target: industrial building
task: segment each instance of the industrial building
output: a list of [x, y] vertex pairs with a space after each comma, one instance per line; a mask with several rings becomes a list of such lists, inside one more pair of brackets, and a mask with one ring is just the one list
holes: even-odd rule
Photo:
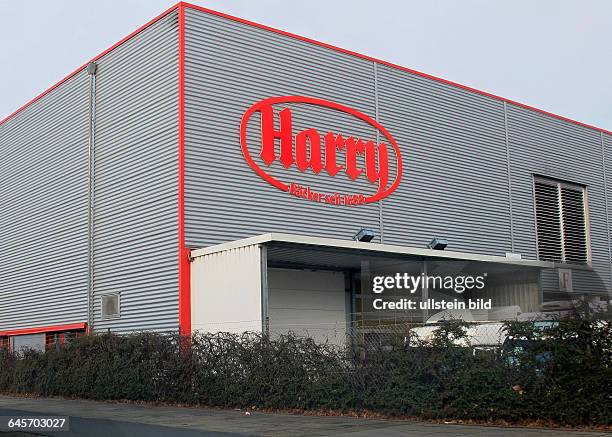
[[[323, 327], [340, 331], [367, 317], [366, 270], [431, 272], [443, 264], [454, 271], [499, 274], [485, 292], [499, 304], [534, 313], [561, 296], [584, 296], [606, 303], [610, 299], [611, 273], [612, 132], [588, 125], [390, 63], [189, 4], [179, 3], [138, 29], [0, 122], [0, 345], [41, 347], [90, 330], [123, 333], [144, 330], [189, 333], [198, 330], [290, 330], [298, 326]], [[427, 246], [436, 237], [445, 244]]]

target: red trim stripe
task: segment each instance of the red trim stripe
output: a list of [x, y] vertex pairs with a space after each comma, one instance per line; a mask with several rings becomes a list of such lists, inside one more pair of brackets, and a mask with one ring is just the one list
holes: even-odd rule
[[[190, 8], [286, 36], [384, 65], [456, 87], [524, 108], [581, 126], [612, 135], [611, 131], [577, 121], [486, 92], [372, 57], [271, 27], [188, 3], [180, 2], [143, 25], [106, 50], [95, 57], [0, 121], [0, 125], [8, 120], [61, 85], [84, 69], [90, 62], [94, 62], [176, 9], [179, 11], [179, 79], [179, 118], [178, 122], [179, 134], [178, 204], [179, 264], [179, 324], [181, 332], [188, 336], [191, 332], [190, 277], [189, 249], [185, 245], [184, 220], [184, 82], [184, 51], [185, 37], [184, 12], [185, 8]], [[0, 331], [0, 335], [16, 335], [27, 333], [45, 332], [55, 330], [85, 329], [87, 324], [75, 324], [56, 327], [32, 328], [28, 330]]]
[[21, 107], [0, 121], [0, 125], [8, 120], [55, 89], [68, 80], [83, 70], [91, 62], [95, 62], [139, 33], [143, 30], [161, 19], [179, 7], [177, 4], [163, 12], [134, 31], [101, 53], [90, 60], [61, 80], [40, 94], [29, 101]]
[[196, 10], [245, 24], [313, 44], [380, 64], [400, 70], [472, 92], [524, 108], [584, 127], [603, 132], [612, 135], [611, 131], [574, 120], [518, 102], [483, 91], [438, 77], [392, 63], [322, 42], [268, 26], [244, 19], [185, 2], [181, 2], [180, 5]]
[[18, 329], [12, 330], [0, 331], [0, 336], [10, 336], [31, 334], [51, 332], [69, 331], [80, 330], [87, 330], [87, 323], [75, 323], [71, 324], [50, 326], [32, 328]]
[[369, 56], [335, 46], [309, 38], [237, 17], [185, 2], [180, 2], [148, 22], [100, 54], [92, 59], [57, 83], [49, 88], [0, 121], [0, 125], [24, 109], [44, 96], [81, 71], [91, 62], [95, 61], [134, 36], [169, 13], [180, 7], [193, 9], [228, 19], [296, 39], [371, 61], [433, 80], [450, 85], [514, 105], [521, 107], [565, 121], [608, 134], [612, 135], [611, 131], [571, 119], [528, 105], [454, 82]]
[[181, 335], [189, 336], [191, 333], [191, 303], [189, 250], [185, 245], [185, 210], [184, 187], [185, 159], [185, 88], [184, 84], [185, 48], [185, 19], [184, 6], [181, 2], [178, 9], [179, 27], [178, 68], [178, 186], [178, 231], [179, 297], [179, 331]]

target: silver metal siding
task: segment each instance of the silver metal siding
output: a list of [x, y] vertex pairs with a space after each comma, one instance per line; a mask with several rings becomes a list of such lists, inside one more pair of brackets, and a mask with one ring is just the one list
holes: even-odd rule
[[[267, 31], [193, 10], [186, 9], [186, 59], [185, 70], [186, 156], [185, 189], [186, 241], [188, 246], [201, 247], [272, 231], [345, 238], [349, 239], [361, 227], [379, 228], [378, 205], [373, 204], [350, 208], [318, 204], [295, 198], [273, 187], [256, 175], [243, 158], [239, 140], [239, 127], [242, 114], [253, 104], [265, 98], [286, 95], [304, 95], [336, 101], [357, 109], [374, 118], [375, 114], [373, 63], [350, 56], [339, 54], [305, 42], [281, 37]], [[326, 122], [331, 130], [341, 128], [370, 138], [375, 138], [375, 131], [338, 114], [327, 114]], [[313, 109], [310, 120], [320, 123], [321, 119]], [[296, 170], [290, 174], [296, 179], [303, 178]], [[294, 132], [307, 126], [294, 125]], [[271, 167], [272, 174], [280, 170]], [[329, 181], [331, 190], [335, 181]]]
[[[178, 327], [178, 184], [178, 14], [174, 12], [144, 30], [97, 61], [95, 172], [94, 255], [94, 301], [95, 329], [102, 330], [109, 328], [116, 332], [139, 330], [177, 331]], [[121, 318], [106, 320], [101, 318], [100, 295], [117, 292], [121, 294]]]
[[[603, 164], [601, 148], [601, 140], [599, 132], [513, 105], [508, 105], [508, 115], [510, 154], [510, 161], [514, 207], [515, 246], [517, 252], [522, 253], [525, 258], [533, 259], [537, 257], [533, 195], [533, 174], [556, 178], [587, 186], [592, 262], [594, 270], [602, 279], [606, 286], [610, 287], [608, 224], [606, 215]], [[573, 278], [574, 290], [582, 292], [593, 291], [601, 286], [596, 277], [583, 271], [574, 271]], [[554, 291], [559, 287], [556, 272], [546, 272], [542, 275], [544, 291]]]
[[[186, 18], [186, 236], [188, 246], [200, 247], [271, 231], [349, 238], [361, 225], [384, 230], [385, 243], [423, 246], [435, 235], [448, 237], [452, 250], [499, 255], [512, 251], [522, 254], [525, 259], [537, 258], [532, 188], [534, 172], [588, 185], [593, 268], [610, 284], [608, 225], [604, 204], [601, 146], [596, 131], [456, 87], [356, 57], [265, 30], [188, 8]], [[334, 100], [377, 118], [399, 142], [404, 160], [404, 178], [397, 190], [380, 205], [350, 208], [328, 207], [289, 197], [258, 177], [245, 162], [240, 151], [239, 123], [246, 108], [263, 98], [281, 95], [304, 95]], [[583, 272], [576, 272], [573, 284], [584, 291], [598, 285]], [[325, 119], [331, 125], [350, 126], [340, 119]], [[271, 167], [272, 175], [279, 170]]]
[[396, 191], [384, 202], [383, 217], [386, 243], [424, 247], [435, 235], [449, 238], [449, 250], [498, 255], [511, 251], [507, 169], [503, 106], [501, 102], [474, 93], [381, 65], [378, 69], [378, 87], [380, 122], [395, 135], [405, 160], [403, 181]]
[[605, 178], [606, 184], [605, 189], [607, 201], [606, 204], [607, 208], [608, 230], [607, 234], [609, 255], [608, 264], [611, 280], [612, 283], [612, 242], [610, 238], [612, 235], [612, 135], [608, 134], [602, 134], [600, 136], [602, 140], [602, 153], [604, 158]]
[[85, 72], [80, 72], [5, 122], [0, 127], [0, 330], [65, 324], [87, 321], [87, 194], [88, 78]]
[[[433, 235], [452, 236], [453, 249], [495, 254], [503, 253], [511, 249], [508, 213], [504, 120], [501, 102], [375, 64], [371, 62], [243, 24], [188, 9], [186, 43], [186, 228], [188, 244], [197, 247], [271, 231], [289, 232], [349, 238], [361, 225], [379, 229], [382, 217], [386, 242], [424, 246]], [[244, 111], [253, 103], [267, 97], [286, 94], [312, 96], [338, 101], [379, 119], [399, 143], [405, 163], [403, 181], [397, 191], [383, 202], [381, 217], [378, 205], [359, 206], [351, 209], [313, 204], [287, 196], [256, 176], [243, 159], [238, 140], [239, 122]], [[328, 122], [348, 126], [338, 118]], [[485, 160], [485, 166], [478, 165], [477, 159]], [[378, 97], [374, 91], [378, 82]]]

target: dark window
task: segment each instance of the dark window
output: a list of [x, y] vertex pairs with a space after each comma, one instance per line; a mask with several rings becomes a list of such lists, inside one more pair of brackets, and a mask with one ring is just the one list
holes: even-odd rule
[[45, 346], [46, 350], [57, 349], [71, 342], [75, 339], [80, 337], [80, 336], [84, 335], [84, 331], [66, 331], [64, 332], [50, 332], [46, 333], [45, 338]]
[[542, 178], [535, 178], [535, 194], [538, 252], [538, 260], [583, 264], [588, 263], [587, 228], [585, 213], [585, 187]]
[[56, 333], [46, 333], [45, 336], [45, 350], [49, 350], [53, 348], [60, 348], [63, 342], [62, 334]]

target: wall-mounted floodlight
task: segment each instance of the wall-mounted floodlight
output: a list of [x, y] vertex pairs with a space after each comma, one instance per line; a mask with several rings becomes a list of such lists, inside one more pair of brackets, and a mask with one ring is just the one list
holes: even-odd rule
[[361, 228], [353, 237], [354, 240], [362, 242], [370, 242], [375, 236], [375, 235], [374, 231], [365, 228]]
[[427, 247], [430, 249], [437, 250], [443, 250], [447, 247], [448, 243], [447, 239], [442, 237], [434, 237], [429, 243]]

